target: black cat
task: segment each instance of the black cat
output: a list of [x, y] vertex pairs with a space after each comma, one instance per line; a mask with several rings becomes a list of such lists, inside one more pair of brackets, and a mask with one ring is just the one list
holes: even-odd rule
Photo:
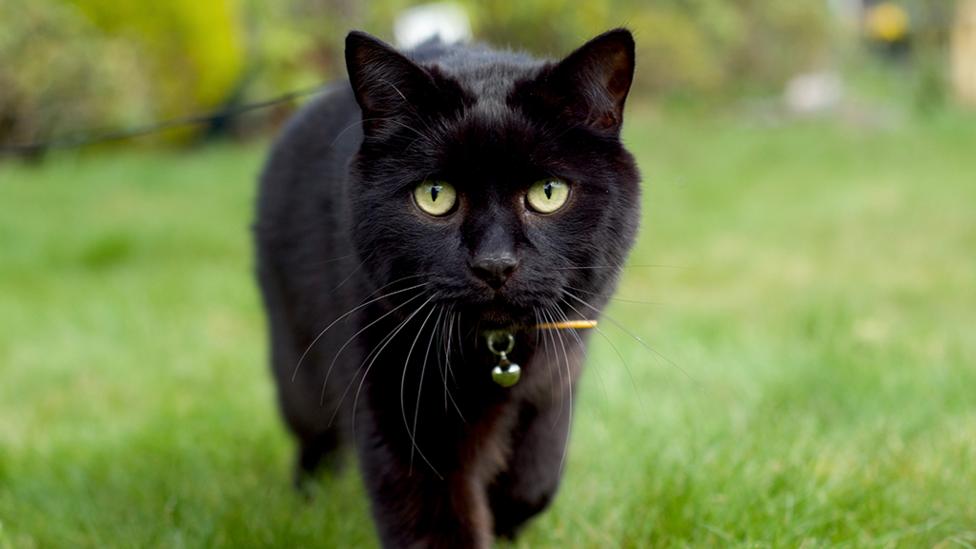
[[275, 145], [262, 177], [255, 230], [259, 279], [270, 323], [272, 363], [284, 418], [298, 440], [297, 477], [311, 474], [347, 441], [355, 447], [382, 543], [388, 547], [485, 547], [495, 535], [509, 537], [550, 502], [560, 481], [572, 415], [572, 403], [589, 333], [567, 321], [596, 319], [612, 291], [639, 224], [639, 171], [618, 137], [634, 67], [634, 42], [627, 29], [601, 34], [559, 62], [540, 61], [523, 54], [431, 42], [403, 55], [370, 35], [354, 31], [345, 39], [349, 81], [299, 112]]

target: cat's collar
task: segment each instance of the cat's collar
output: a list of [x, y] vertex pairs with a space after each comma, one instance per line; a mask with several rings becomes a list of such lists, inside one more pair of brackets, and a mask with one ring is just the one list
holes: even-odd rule
[[589, 329], [596, 328], [598, 321], [596, 320], [568, 320], [560, 322], [554, 322], [540, 323], [533, 326], [534, 329], [541, 330], [552, 330], [575, 329]]

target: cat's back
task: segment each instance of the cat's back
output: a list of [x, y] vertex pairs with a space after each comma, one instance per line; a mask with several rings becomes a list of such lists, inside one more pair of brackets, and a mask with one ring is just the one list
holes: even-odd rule
[[317, 218], [333, 218], [347, 209], [344, 202], [348, 162], [361, 143], [360, 112], [347, 81], [328, 86], [325, 92], [298, 111], [288, 122], [273, 146], [260, 178], [255, 229], [258, 239], [263, 242], [284, 244], [315, 226]]

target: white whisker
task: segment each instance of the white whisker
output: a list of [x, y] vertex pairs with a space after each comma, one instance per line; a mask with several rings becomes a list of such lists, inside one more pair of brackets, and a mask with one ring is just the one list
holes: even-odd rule
[[295, 367], [291, 380], [294, 383], [299, 369], [303, 362], [317, 342], [324, 336], [324, 334], [339, 322], [355, 312], [371, 304], [394, 295], [415, 289], [425, 286], [430, 283], [422, 283], [420, 284], [385, 294], [370, 300], [355, 307], [335, 319], [322, 330], [313, 340], [304, 351]]
[[[620, 360], [626, 371], [630, 380], [633, 389], [638, 400], [638, 404], [641, 410], [644, 411], [644, 404], [641, 392], [638, 389], [635, 379], [627, 361], [609, 336], [597, 326], [594, 326], [595, 331], [607, 342]], [[585, 316], [569, 302], [561, 298], [559, 300], [583, 318]]]
[[[421, 366], [421, 369], [415, 401], [415, 407], [413, 419], [412, 428], [408, 427], [411, 439], [414, 443], [410, 455], [410, 468], [409, 470], [412, 474], [413, 466], [414, 449], [421, 453], [416, 443], [416, 432], [422, 393], [427, 362], [429, 358], [431, 348], [434, 340], [437, 334], [437, 327], [441, 320], [444, 311], [444, 307], [440, 306], [437, 319], [435, 321], [435, 325], [432, 329], [431, 337], [428, 343]], [[401, 407], [403, 406], [401, 396]]]
[[414, 348], [426, 324], [434, 312], [433, 307], [418, 329], [417, 333], [410, 346], [404, 362], [401, 376], [400, 391], [400, 405], [403, 421], [411, 442], [411, 454], [415, 448], [418, 453], [437, 475], [440, 476], [436, 469], [417, 446], [414, 436], [410, 431], [410, 427], [406, 415], [404, 400], [404, 391], [407, 368]]
[[587, 307], [608, 320], [633, 339], [643, 347], [683, 373], [689, 379], [694, 381], [694, 378], [686, 371], [677, 364], [666, 357], [646, 344], [641, 338], [634, 334], [615, 319], [604, 312], [597, 309], [584, 300], [567, 291], [563, 291], [564, 295], [572, 298], [583, 305]]
[[[568, 423], [568, 431], [571, 431], [574, 411], [574, 388], [568, 355], [561, 331], [554, 330], [559, 339], [563, 354], [567, 378], [567, 384], [564, 390], [569, 392]], [[565, 459], [568, 451], [569, 439], [569, 432], [567, 432], [559, 464], [559, 470], [561, 475], [564, 469]]]
[[334, 367], [339, 357], [349, 344], [369, 328], [373, 326], [399, 309], [405, 306], [411, 302], [423, 296], [423, 291], [403, 302], [372, 321], [352, 335], [336, 352], [328, 368], [322, 387], [320, 399], [320, 405], [324, 403], [327, 384]]

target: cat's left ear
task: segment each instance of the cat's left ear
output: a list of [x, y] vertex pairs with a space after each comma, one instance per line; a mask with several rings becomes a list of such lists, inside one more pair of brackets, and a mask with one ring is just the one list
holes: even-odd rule
[[603, 132], [618, 133], [622, 124], [624, 105], [633, 79], [635, 63], [635, 44], [631, 33], [626, 29], [620, 28], [601, 34], [583, 45], [557, 64], [546, 74], [542, 83], [547, 102], [556, 104], [565, 113], [571, 115], [592, 129]]

